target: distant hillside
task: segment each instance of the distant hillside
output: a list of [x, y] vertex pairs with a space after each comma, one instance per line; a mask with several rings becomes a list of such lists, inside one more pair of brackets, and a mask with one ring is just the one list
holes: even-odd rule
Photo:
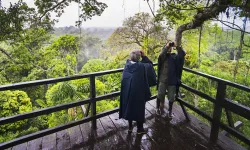
[[[94, 27], [90, 27], [88, 28], [82, 28], [82, 34], [89, 34], [97, 37], [102, 40], [104, 40], [108, 39], [110, 35], [114, 32], [116, 28], [110, 28]], [[79, 28], [72, 26], [68, 26], [70, 27], [62, 27], [54, 28], [54, 32], [53, 32], [54, 34], [60, 36], [58, 35], [69, 34], [79, 34]]]

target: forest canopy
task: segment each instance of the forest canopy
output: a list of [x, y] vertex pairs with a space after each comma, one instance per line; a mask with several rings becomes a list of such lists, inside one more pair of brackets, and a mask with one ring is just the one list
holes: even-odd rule
[[[116, 28], [95, 28], [85, 29], [81, 28], [81, 23], [95, 16], [100, 16], [109, 6], [98, 0], [86, 0], [82, 1], [74, 0], [34, 0], [34, 7], [30, 7], [24, 0], [19, 0], [15, 3], [11, 3], [9, 7], [0, 7], [0, 84], [3, 85], [44, 79], [55, 78], [101, 71], [122, 68], [128, 58], [129, 52], [134, 49], [142, 49], [153, 62], [157, 62], [157, 57], [168, 40], [176, 41], [178, 45], [177, 50], [181, 45], [187, 53], [185, 60], [185, 67], [238, 83], [249, 87], [250, 83], [249, 73], [250, 69], [250, 39], [248, 25], [250, 14], [250, 3], [246, 0], [159, 0], [159, 9], [155, 12], [139, 12], [123, 20], [123, 26]], [[89, 98], [90, 89], [89, 78], [70, 81], [0, 92], [0, 118], [11, 116], [45, 108]], [[25, 120], [0, 126], [0, 143], [4, 142], [32, 133], [84, 118], [88, 105], [84, 105]], [[217, 85], [211, 80], [185, 72], [183, 72], [182, 82], [198, 90], [215, 97]], [[102, 95], [120, 90], [121, 73], [96, 77], [96, 86], [97, 96]], [[53, 26], [71, 3], [79, 3], [80, 11], [76, 26], [56, 28]], [[180, 90], [186, 95], [185, 100], [196, 107], [202, 110], [211, 116], [213, 111], [212, 103], [183, 89]], [[226, 96], [234, 101], [250, 108], [250, 94], [229, 86]], [[99, 113], [119, 106], [119, 97], [97, 102], [97, 112]], [[250, 133], [250, 121], [233, 113], [233, 122], [240, 121], [244, 124], [238, 130], [243, 134], [249, 137]], [[225, 112], [223, 112], [222, 123], [227, 123]], [[156, 93], [156, 89], [152, 87], [152, 93]], [[189, 110], [189, 112], [199, 117], [198, 115]], [[245, 147], [244, 143], [235, 140]], [[200, 118], [203, 122], [209, 123], [204, 119]], [[51, 17], [54, 12], [56, 17]]]

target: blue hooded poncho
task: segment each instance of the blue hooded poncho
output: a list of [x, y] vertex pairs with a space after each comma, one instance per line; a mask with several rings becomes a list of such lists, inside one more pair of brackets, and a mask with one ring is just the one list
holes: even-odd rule
[[[129, 60], [127, 60], [123, 73], [122, 78], [121, 86], [120, 103], [119, 117], [124, 119], [129, 120], [144, 122], [145, 118], [145, 102], [149, 99], [151, 95], [150, 90], [148, 83], [147, 75], [145, 67], [147, 66], [147, 63], [151, 63], [151, 62], [148, 58], [143, 58], [145, 63], [139, 62], [133, 63]], [[145, 59], [147, 60], [146, 62]]]

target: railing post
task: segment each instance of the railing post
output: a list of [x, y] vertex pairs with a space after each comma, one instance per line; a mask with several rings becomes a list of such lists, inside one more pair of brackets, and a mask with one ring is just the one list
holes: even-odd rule
[[232, 114], [229, 110], [225, 109], [226, 114], [228, 123], [230, 127], [234, 128], [234, 124], [232, 116]]
[[[91, 115], [94, 116], [96, 115], [96, 101], [94, 99], [96, 96], [95, 80], [95, 76], [90, 76], [90, 98], [92, 99], [91, 102], [92, 100], [91, 105]], [[92, 120], [92, 128], [95, 129], [96, 129], [96, 119]]]
[[220, 82], [219, 80], [218, 84], [216, 98], [216, 102], [215, 100], [214, 106], [213, 119], [211, 128], [210, 137], [210, 142], [215, 143], [217, 141], [219, 132], [220, 123], [222, 111], [222, 109], [221, 105], [224, 100], [225, 100], [226, 90], [226, 84], [224, 82]]

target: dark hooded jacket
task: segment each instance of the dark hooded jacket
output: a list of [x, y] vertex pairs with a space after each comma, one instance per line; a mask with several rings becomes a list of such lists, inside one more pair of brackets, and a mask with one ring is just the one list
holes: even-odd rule
[[145, 102], [149, 99], [151, 95], [148, 83], [146, 71], [145, 66], [145, 64], [150, 63], [148, 58], [144, 58], [147, 59], [146, 63], [138, 62], [132, 64], [130, 60], [127, 60], [123, 73], [122, 78], [121, 86], [120, 103], [119, 117], [128, 120], [132, 120], [137, 121], [144, 122], [145, 118]]
[[142, 57], [142, 58], [141, 62], [145, 64], [144, 65], [146, 70], [147, 75], [148, 83], [150, 87], [155, 86], [157, 83], [156, 75], [155, 70], [154, 70], [152, 61], [149, 60], [147, 56], [146, 56]]
[[184, 61], [184, 57], [186, 53], [185, 52], [182, 48], [179, 48], [178, 53], [179, 54], [171, 53], [172, 54], [167, 53], [167, 48], [163, 48], [162, 52], [158, 58], [158, 82], [159, 84], [159, 79], [161, 75], [160, 72], [162, 68], [163, 63], [168, 63], [167, 80], [167, 84], [170, 85], [179, 85], [181, 84], [182, 68], [183, 70]]

